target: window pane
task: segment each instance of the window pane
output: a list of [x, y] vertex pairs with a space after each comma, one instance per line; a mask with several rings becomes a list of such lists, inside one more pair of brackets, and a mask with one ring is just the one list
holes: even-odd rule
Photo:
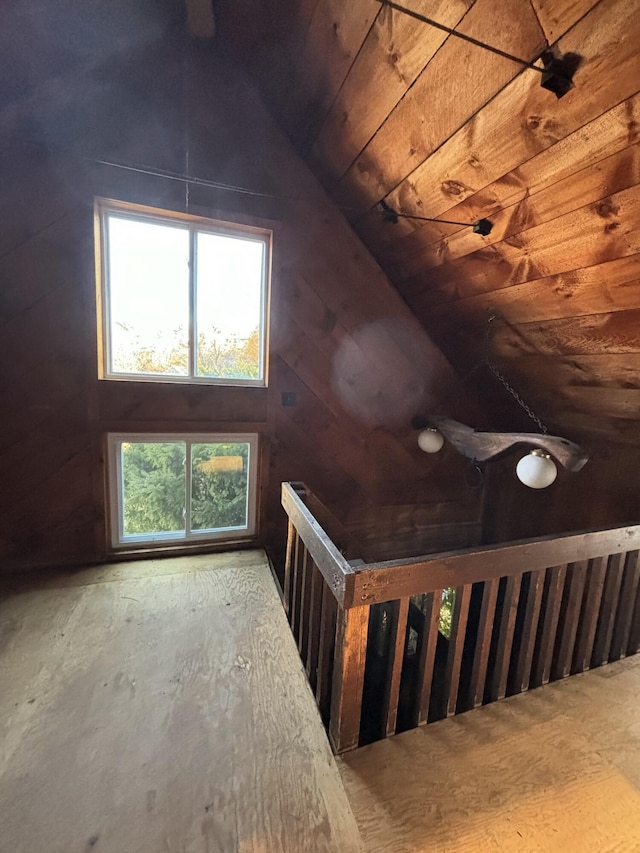
[[110, 311], [110, 373], [137, 373], [185, 376], [189, 374], [189, 233], [184, 228], [108, 215], [108, 284]]
[[261, 355], [263, 330], [262, 325], [263, 277], [265, 246], [261, 241], [224, 235], [199, 232], [197, 236], [197, 286], [196, 309], [197, 341], [197, 376], [244, 379], [262, 379], [264, 374]]
[[185, 535], [186, 468], [185, 463], [186, 444], [182, 442], [122, 442], [121, 453], [123, 495], [123, 537], [144, 535], [148, 538], [161, 534]]
[[192, 469], [191, 524], [193, 531], [212, 530], [226, 528], [247, 528], [249, 449], [249, 443], [208, 443], [192, 445]]

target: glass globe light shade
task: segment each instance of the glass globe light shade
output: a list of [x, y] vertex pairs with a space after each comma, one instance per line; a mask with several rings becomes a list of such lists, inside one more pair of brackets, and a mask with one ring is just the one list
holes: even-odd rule
[[537, 489], [542, 489], [547, 487], [555, 481], [557, 474], [557, 469], [554, 462], [549, 455], [538, 449], [535, 449], [519, 461], [516, 467], [516, 472], [517, 476], [522, 483], [530, 488]]
[[421, 450], [427, 453], [436, 453], [442, 448], [444, 441], [442, 434], [436, 428], [429, 428], [421, 431], [418, 436], [418, 444]]

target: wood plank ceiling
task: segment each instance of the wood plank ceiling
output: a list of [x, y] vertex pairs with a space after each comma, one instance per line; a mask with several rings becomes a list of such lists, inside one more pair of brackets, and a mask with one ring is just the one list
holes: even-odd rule
[[[634, 444], [640, 424], [640, 25], [635, 0], [429, 0], [406, 0], [411, 9], [528, 61], [535, 59], [548, 44], [581, 57], [574, 88], [561, 100], [540, 87], [539, 74], [422, 23], [374, 0], [217, 1], [221, 35], [249, 67], [276, 117], [427, 330], [458, 370], [466, 372], [482, 358], [488, 311], [500, 313], [493, 325], [493, 358], [551, 426], [579, 439], [592, 435]], [[402, 219], [396, 225], [383, 222], [377, 204], [383, 199], [400, 213], [468, 222], [487, 216], [493, 223], [492, 234], [482, 237], [467, 227]]]

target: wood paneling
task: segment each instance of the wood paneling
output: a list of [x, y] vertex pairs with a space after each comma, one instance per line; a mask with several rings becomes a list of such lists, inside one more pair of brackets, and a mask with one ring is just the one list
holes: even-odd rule
[[[640, 308], [640, 53], [640, 25], [633, 0], [535, 0], [502, 4], [499, 11], [482, 0], [461, 4], [416, 3], [410, 7], [468, 34], [525, 58], [533, 58], [547, 42], [578, 57], [573, 89], [560, 100], [539, 86], [539, 76], [385, 7], [365, 33], [351, 65], [340, 64], [341, 86], [321, 125], [305, 139], [304, 154], [415, 314], [454, 365], [465, 372], [482, 358], [487, 311], [498, 311], [507, 322], [497, 327], [495, 355], [514, 386], [524, 392], [544, 420], [577, 441], [597, 441], [598, 450], [634, 462], [640, 427], [638, 319]], [[596, 461], [588, 501], [580, 497], [580, 485], [558, 484], [548, 511], [531, 497], [530, 534], [588, 526], [590, 518], [605, 516], [622, 523], [621, 507], [640, 502], [640, 489], [624, 474], [623, 496], [607, 504], [598, 496], [615, 492], [615, 471]], [[486, 215], [495, 224], [492, 233], [484, 238], [461, 226], [401, 219], [396, 226], [385, 223], [375, 206], [382, 198], [402, 213], [469, 222]], [[293, 139], [301, 112], [295, 108], [285, 115], [286, 88], [271, 81], [263, 87]], [[491, 425], [510, 422], [510, 402], [491, 394]], [[327, 69], [331, 58], [313, 54], [314, 33], [305, 31], [304, 58]], [[272, 77], [259, 52], [247, 60], [259, 77]], [[526, 521], [514, 517], [500, 529], [504, 538]], [[519, 487], [505, 482], [506, 495], [519, 495]], [[492, 514], [495, 503], [489, 495], [487, 511]]]
[[[0, 107], [2, 151], [0, 342], [0, 383], [9, 417], [2, 419], [0, 461], [4, 498], [0, 558], [5, 569], [105, 559], [102, 440], [105, 431], [255, 430], [263, 437], [261, 540], [283, 549], [286, 525], [280, 506], [280, 480], [304, 480], [343, 517], [351, 506], [419, 503], [444, 504], [442, 522], [459, 520], [458, 501], [466, 506], [464, 520], [479, 518], [479, 494], [460, 496], [457, 486], [463, 468], [451, 471], [418, 451], [409, 419], [457, 383], [455, 373], [265, 110], [259, 95], [228, 57], [182, 42], [182, 29], [171, 30], [172, 18], [159, 16], [165, 25], [130, 36], [122, 51], [88, 53], [46, 76], [24, 74]], [[259, 218], [275, 228], [272, 315], [272, 366], [269, 389], [244, 389], [97, 380], [94, 291], [93, 196], [104, 196], [169, 209], [226, 217]], [[297, 3], [293, 31], [307, 40], [299, 56], [313, 56], [322, 34], [322, 52], [332, 56], [331, 80], [311, 61], [298, 93], [311, 127], [330, 104], [380, 9], [372, 3], [349, 4]], [[188, 170], [214, 186], [193, 185], [187, 200], [184, 183], [148, 174], [164, 168], [182, 174], [188, 145]], [[48, 36], [19, 34], [25, 49], [43, 39], [52, 58], [63, 50], [55, 30]], [[127, 161], [143, 171], [115, 168], [104, 161]], [[69, 32], [78, 34], [88, 19], [79, 13]], [[93, 30], [108, 13], [107, 7], [94, 9]], [[284, 8], [276, 11], [273, 28], [286, 19]], [[282, 405], [282, 392], [293, 394], [293, 406]], [[219, 183], [248, 190], [243, 193], [215, 187]]]

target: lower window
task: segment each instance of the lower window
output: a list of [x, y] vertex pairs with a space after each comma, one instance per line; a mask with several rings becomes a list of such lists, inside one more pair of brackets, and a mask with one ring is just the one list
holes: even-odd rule
[[111, 545], [117, 547], [170, 543], [190, 543], [240, 538], [254, 535], [256, 528], [256, 484], [258, 435], [252, 434], [144, 435], [138, 434], [109, 434], [108, 442]]

